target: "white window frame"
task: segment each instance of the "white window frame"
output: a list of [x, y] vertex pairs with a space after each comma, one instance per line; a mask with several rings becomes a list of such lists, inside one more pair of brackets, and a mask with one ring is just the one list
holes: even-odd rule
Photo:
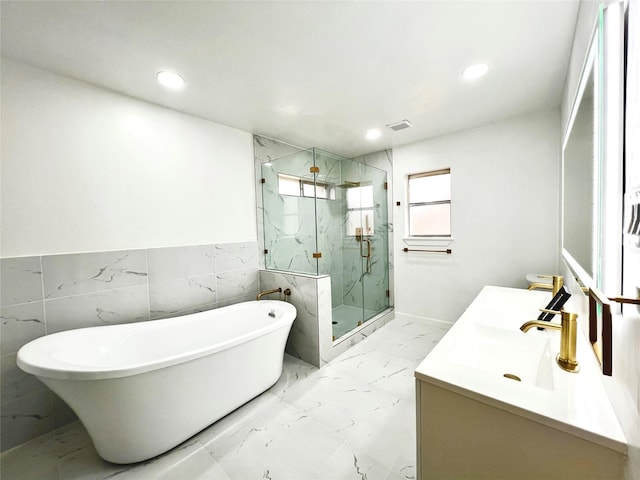
[[[331, 183], [316, 180], [310, 179], [283, 173], [277, 173], [278, 189], [278, 194], [282, 196], [288, 196], [308, 198], [314, 198], [326, 200], [335, 200], [335, 185]], [[295, 193], [283, 193], [280, 187], [280, 183], [281, 179], [290, 181], [294, 183], [298, 182], [298, 188]], [[316, 195], [307, 193], [305, 187], [312, 187], [315, 185], [314, 191]]]
[[[422, 240], [426, 241], [435, 240], [443, 240], [447, 241], [453, 239], [451, 215], [451, 194], [448, 199], [437, 200], [426, 202], [418, 202], [410, 203], [410, 186], [412, 178], [421, 178], [431, 176], [442, 175], [447, 174], [451, 180], [451, 169], [449, 167], [440, 169], [408, 174], [406, 178], [406, 208], [405, 212], [406, 222], [406, 240]], [[411, 215], [411, 208], [414, 207], [428, 205], [436, 205], [439, 204], [449, 204], [449, 234], [420, 235], [412, 234], [410, 221]]]

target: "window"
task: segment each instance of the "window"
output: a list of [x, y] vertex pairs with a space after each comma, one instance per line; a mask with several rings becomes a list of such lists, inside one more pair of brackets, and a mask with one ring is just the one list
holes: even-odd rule
[[346, 191], [346, 235], [352, 236], [359, 235], [373, 235], [375, 230], [374, 221], [373, 185], [369, 185], [357, 186], [349, 187]]
[[450, 168], [408, 175], [408, 221], [410, 237], [422, 237], [451, 236], [451, 226], [450, 221], [451, 201]]
[[314, 180], [285, 174], [278, 173], [278, 193], [282, 195], [317, 198], [335, 200], [335, 188], [333, 184], [317, 181], [315, 183], [315, 193], [314, 190]]

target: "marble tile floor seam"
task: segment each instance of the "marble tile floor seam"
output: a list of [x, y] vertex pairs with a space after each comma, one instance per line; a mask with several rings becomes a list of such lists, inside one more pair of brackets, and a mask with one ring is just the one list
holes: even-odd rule
[[393, 320], [319, 370], [286, 354], [282, 377], [270, 389], [165, 454], [145, 462], [132, 465], [113, 465], [99, 458], [83, 426], [77, 422], [4, 453], [0, 459], [0, 479], [5, 480], [82, 480], [86, 479], [167, 480], [250, 480], [258, 479], [287, 480], [406, 480], [415, 478], [415, 400], [413, 370], [447, 331], [421, 323]]

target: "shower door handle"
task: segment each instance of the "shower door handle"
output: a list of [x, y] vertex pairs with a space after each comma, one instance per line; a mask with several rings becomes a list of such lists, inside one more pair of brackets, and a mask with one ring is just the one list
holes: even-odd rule
[[[362, 238], [360, 242], [360, 253], [362, 258], [369, 258], [371, 255], [371, 240]], [[363, 253], [363, 251], [362, 244], [365, 243], [366, 241], [367, 247], [367, 254]]]
[[[366, 266], [365, 273], [370, 274], [371, 272], [371, 240], [369, 239], [365, 239], [363, 238], [360, 243], [360, 250], [361, 256], [362, 258], [366, 258]], [[363, 252], [362, 245], [365, 241], [367, 245], [367, 251], [365, 255]]]

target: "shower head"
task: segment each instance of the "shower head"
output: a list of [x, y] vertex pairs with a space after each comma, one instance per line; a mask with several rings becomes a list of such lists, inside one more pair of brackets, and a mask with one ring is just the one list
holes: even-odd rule
[[345, 182], [339, 185], [337, 185], [337, 188], [351, 188], [358, 187], [360, 186], [360, 182], [356, 182], [346, 181]]

